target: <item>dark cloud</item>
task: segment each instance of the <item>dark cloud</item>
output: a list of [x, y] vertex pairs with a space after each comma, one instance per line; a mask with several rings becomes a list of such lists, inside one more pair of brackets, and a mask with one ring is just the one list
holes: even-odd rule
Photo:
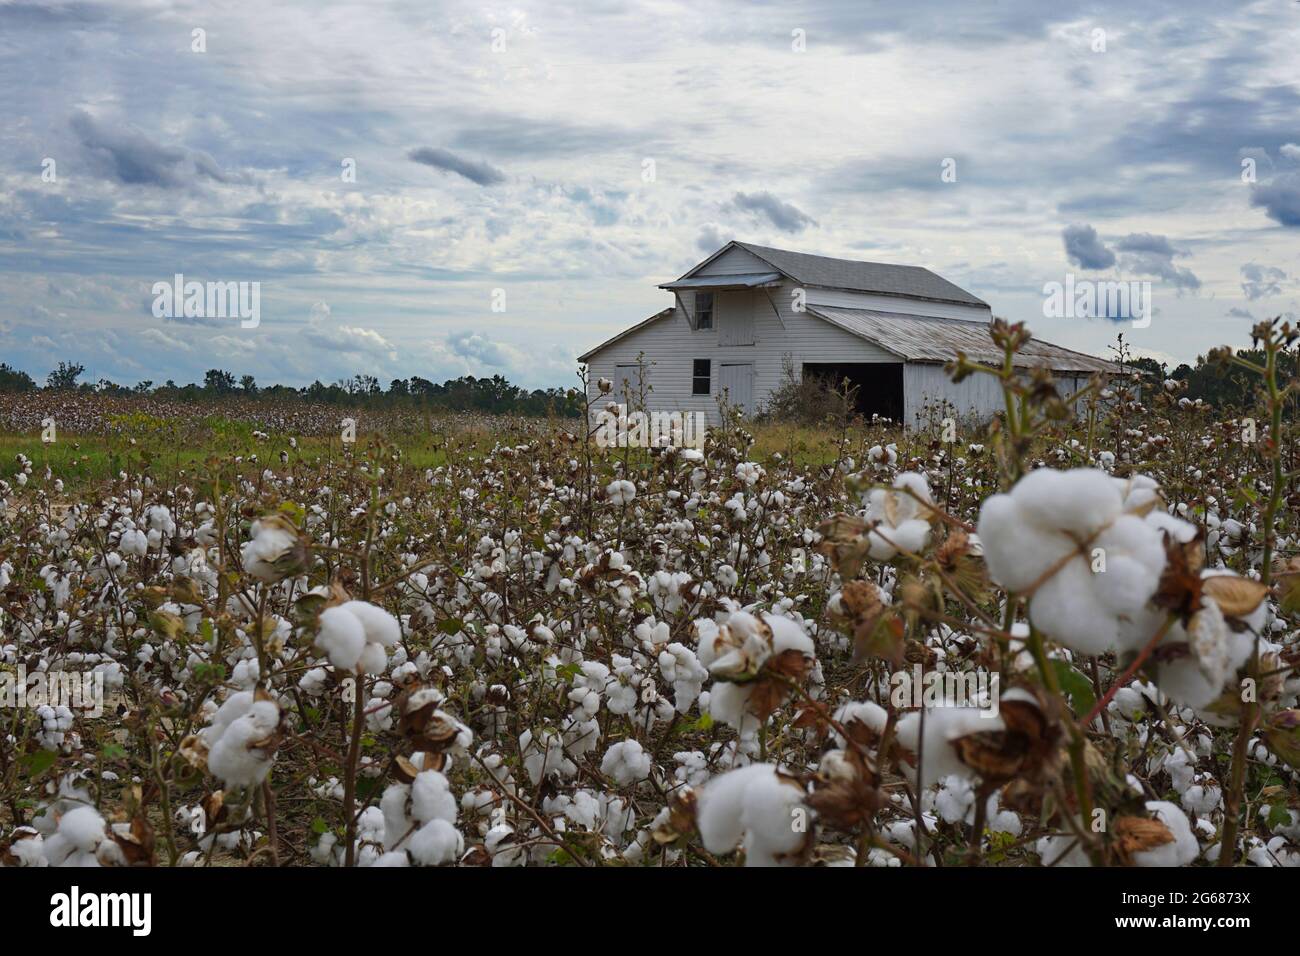
[[739, 209], [764, 216], [779, 230], [796, 234], [810, 225], [816, 225], [816, 221], [793, 205], [782, 201], [767, 191], [755, 193], [736, 192], [731, 203]]
[[1148, 233], [1132, 233], [1116, 241], [1114, 247], [1122, 253], [1119, 259], [1120, 268], [1125, 271], [1142, 275], [1156, 276], [1180, 289], [1194, 290], [1200, 287], [1202, 281], [1187, 268], [1179, 267], [1173, 262], [1174, 258], [1189, 255], [1185, 250], [1176, 249], [1166, 236]]
[[1244, 294], [1249, 301], [1281, 294], [1281, 282], [1287, 278], [1287, 273], [1280, 268], [1252, 263], [1246, 263], [1239, 268], [1243, 279], [1241, 286]]
[[1226, 314], [1230, 318], [1239, 318], [1254, 321], [1254, 316], [1249, 310], [1238, 307], [1231, 307]]
[[1085, 269], [1108, 269], [1118, 265], [1121, 271], [1138, 275], [1155, 276], [1181, 289], [1198, 289], [1202, 281], [1188, 269], [1177, 266], [1173, 261], [1175, 257], [1187, 255], [1186, 251], [1176, 249], [1166, 236], [1149, 233], [1131, 233], [1115, 241], [1112, 249], [1105, 244], [1091, 225], [1073, 223], [1062, 231], [1068, 261]]
[[1262, 207], [1268, 217], [1286, 227], [1300, 227], [1300, 173], [1287, 173], [1275, 177], [1267, 182], [1255, 184], [1252, 188], [1251, 197], [1251, 206]]
[[476, 161], [467, 159], [442, 148], [430, 147], [421, 147], [411, 150], [407, 157], [416, 162], [456, 174], [481, 186], [490, 186], [506, 181], [505, 173], [484, 161]]
[[1173, 285], [1179, 289], [1194, 290], [1200, 288], [1201, 280], [1191, 270], [1178, 266], [1172, 262], [1172, 257], [1155, 252], [1142, 252], [1133, 254], [1126, 254], [1120, 258], [1120, 266], [1123, 271], [1140, 275], [1155, 276]]
[[1093, 227], [1085, 224], [1071, 224], [1064, 229], [1062, 234], [1068, 261], [1085, 269], [1105, 269], [1115, 265], [1116, 255], [1102, 243]]
[[697, 250], [706, 253], [711, 253], [716, 251], [726, 244], [727, 240], [714, 224], [706, 224], [701, 229], [696, 241]]
[[228, 176], [208, 154], [199, 151], [164, 146], [153, 141], [144, 134], [127, 125], [102, 122], [84, 111], [78, 111], [71, 116], [71, 126], [82, 146], [103, 174], [125, 185], [150, 185], [168, 189], [183, 187], [201, 178], [224, 183], [233, 181], [235, 177]]
[[1147, 233], [1134, 233], [1126, 236], [1116, 242], [1114, 248], [1123, 252], [1150, 254], [1170, 258], [1181, 253], [1172, 247], [1166, 236]]

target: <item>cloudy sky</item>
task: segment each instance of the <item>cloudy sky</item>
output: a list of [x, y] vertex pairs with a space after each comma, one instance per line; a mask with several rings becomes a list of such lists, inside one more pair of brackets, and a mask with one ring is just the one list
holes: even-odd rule
[[[1043, 283], [1077, 277], [1151, 280], [1155, 321], [1124, 335], [1145, 354], [1184, 361], [1218, 343], [1245, 344], [1252, 319], [1300, 309], [1300, 2], [964, 2], [720, 3], [709, 0], [596, 0], [566, 4], [268, 0], [222, 2], [0, 0], [0, 358], [41, 378], [61, 359], [83, 362], [91, 378], [190, 382], [213, 366], [293, 385], [365, 371], [381, 378], [501, 373], [528, 387], [573, 383], [575, 355], [672, 301], [656, 289], [732, 237], [820, 254], [929, 266], [1057, 343], [1102, 353], [1121, 326], [1101, 320], [1043, 318]], [[237, 318], [155, 318], [153, 285], [179, 273], [191, 281], [260, 282], [261, 325], [244, 329]]]

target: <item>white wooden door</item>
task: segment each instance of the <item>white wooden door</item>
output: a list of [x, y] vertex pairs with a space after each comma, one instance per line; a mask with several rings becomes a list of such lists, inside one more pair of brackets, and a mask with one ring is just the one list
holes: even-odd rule
[[740, 408], [747, 414], [752, 412], [753, 394], [753, 377], [754, 367], [752, 363], [728, 363], [724, 362], [720, 364], [719, 379], [719, 387], [726, 392], [728, 402], [731, 406]]
[[718, 345], [723, 346], [751, 346], [755, 344], [754, 297], [750, 292], [725, 292], [719, 294], [715, 300], [717, 304], [715, 320], [719, 330]]

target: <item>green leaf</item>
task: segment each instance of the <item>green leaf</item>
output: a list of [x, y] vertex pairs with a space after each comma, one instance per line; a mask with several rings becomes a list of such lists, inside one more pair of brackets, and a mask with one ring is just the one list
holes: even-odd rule
[[1285, 804], [1280, 803], [1271, 805], [1267, 819], [1267, 823], [1270, 829], [1291, 824], [1291, 818], [1289, 809]]
[[121, 759], [126, 756], [126, 750], [121, 746], [114, 742], [109, 742], [104, 744], [101, 750], [101, 758], [108, 761]]
[[317, 834], [323, 834], [328, 831], [328, 826], [324, 819], [318, 816], [313, 821], [311, 825], [312, 831]]
[[454, 635], [462, 631], [465, 626], [463, 620], [456, 618], [448, 618], [439, 622], [437, 626], [438, 630], [442, 633], [450, 635]]
[[53, 751], [41, 750], [24, 756], [21, 761], [32, 779], [37, 778], [47, 770], [54, 765], [58, 755]]
[[1065, 660], [1053, 659], [1051, 663], [1059, 686], [1068, 697], [1072, 708], [1079, 715], [1086, 715], [1096, 705], [1096, 697], [1091, 680]]

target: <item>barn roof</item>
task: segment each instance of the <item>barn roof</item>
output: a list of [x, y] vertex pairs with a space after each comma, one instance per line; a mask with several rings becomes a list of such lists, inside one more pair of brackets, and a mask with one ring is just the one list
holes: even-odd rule
[[[954, 360], [959, 349], [973, 360], [988, 364], [1001, 365], [1004, 353], [991, 341], [987, 322], [930, 317], [873, 310], [840, 308], [821, 305], [808, 305], [807, 311], [859, 337], [876, 344], [906, 361], [936, 363]], [[1016, 365], [1022, 367], [1048, 367], [1054, 370], [1085, 373], [1122, 371], [1116, 363], [1032, 338], [1017, 354]]]
[[808, 254], [734, 241], [722, 250], [734, 245], [765, 261], [792, 279], [804, 285], [909, 297], [987, 307], [987, 303], [956, 285], [923, 267], [841, 259]]
[[675, 307], [669, 307], [620, 332], [578, 357], [578, 362], [584, 364], [595, 354], [631, 334], [661, 319], [670, 317], [675, 313]]

